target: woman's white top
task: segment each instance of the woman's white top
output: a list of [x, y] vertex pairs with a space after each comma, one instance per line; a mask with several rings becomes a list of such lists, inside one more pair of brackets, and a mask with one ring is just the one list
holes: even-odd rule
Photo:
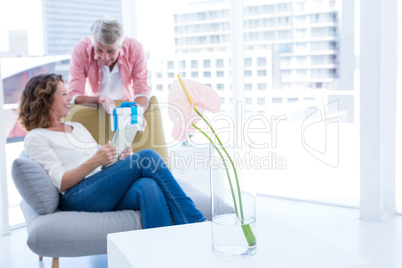
[[[75, 122], [65, 122], [73, 127], [72, 133], [59, 132], [41, 128], [34, 129], [28, 132], [24, 141], [24, 152], [33, 160], [40, 164], [48, 174], [53, 183], [60, 192], [61, 183], [64, 173], [79, 166], [89, 159], [96, 153], [100, 146], [94, 139], [90, 133], [82, 124]], [[101, 170], [101, 166], [92, 171], [88, 176], [92, 175]]]

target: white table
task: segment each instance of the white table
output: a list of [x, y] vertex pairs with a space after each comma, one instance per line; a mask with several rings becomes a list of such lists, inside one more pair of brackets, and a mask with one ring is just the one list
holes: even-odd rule
[[257, 219], [257, 255], [248, 258], [235, 260], [216, 257], [211, 251], [211, 241], [210, 222], [151, 229], [109, 234], [107, 239], [108, 261], [108, 268], [132, 268], [181, 267], [185, 268], [190, 267], [232, 267], [267, 267], [280, 268], [284, 267], [307, 268], [325, 268], [340, 267], [367, 268], [371, 267], [369, 262], [322, 241], [290, 225], [270, 216], [262, 216]]

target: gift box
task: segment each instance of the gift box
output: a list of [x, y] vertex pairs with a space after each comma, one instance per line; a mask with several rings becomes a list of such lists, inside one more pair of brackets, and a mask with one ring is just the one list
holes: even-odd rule
[[111, 130], [114, 131], [124, 128], [129, 125], [137, 124], [137, 129], [142, 131], [143, 125], [143, 117], [144, 111], [143, 107], [137, 106], [135, 102], [124, 102], [118, 107], [110, 109], [110, 114]]

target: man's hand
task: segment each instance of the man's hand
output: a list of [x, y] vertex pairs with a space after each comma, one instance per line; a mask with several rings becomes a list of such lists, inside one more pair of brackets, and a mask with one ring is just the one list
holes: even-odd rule
[[140, 106], [144, 108], [144, 113], [146, 112], [149, 106], [149, 99], [147, 97], [143, 96], [139, 96], [135, 98], [134, 101], [135, 102]]
[[116, 107], [114, 101], [109, 97], [105, 95], [101, 95], [98, 97], [98, 101], [99, 105], [102, 105], [107, 113], [110, 114], [110, 108], [114, 108]]
[[[137, 111], [137, 115], [139, 126], [138, 132], [141, 133], [144, 131], [147, 124], [147, 122], [145, 118], [144, 113], [142, 112]], [[135, 106], [143, 108], [145, 113], [145, 109], [139, 105], [138, 104]]]

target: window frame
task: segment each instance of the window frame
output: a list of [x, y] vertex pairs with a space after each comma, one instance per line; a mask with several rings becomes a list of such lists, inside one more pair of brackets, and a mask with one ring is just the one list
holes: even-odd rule
[[[6, 154], [5, 149], [6, 139], [4, 131], [0, 131], [0, 235], [6, 235], [10, 233], [9, 218], [8, 191], [7, 180], [7, 176], [6, 167], [7, 169], [6, 160]], [[3, 80], [1, 74], [1, 61], [0, 63], [0, 123], [3, 127], [5, 123], [4, 108], [4, 95]]]

